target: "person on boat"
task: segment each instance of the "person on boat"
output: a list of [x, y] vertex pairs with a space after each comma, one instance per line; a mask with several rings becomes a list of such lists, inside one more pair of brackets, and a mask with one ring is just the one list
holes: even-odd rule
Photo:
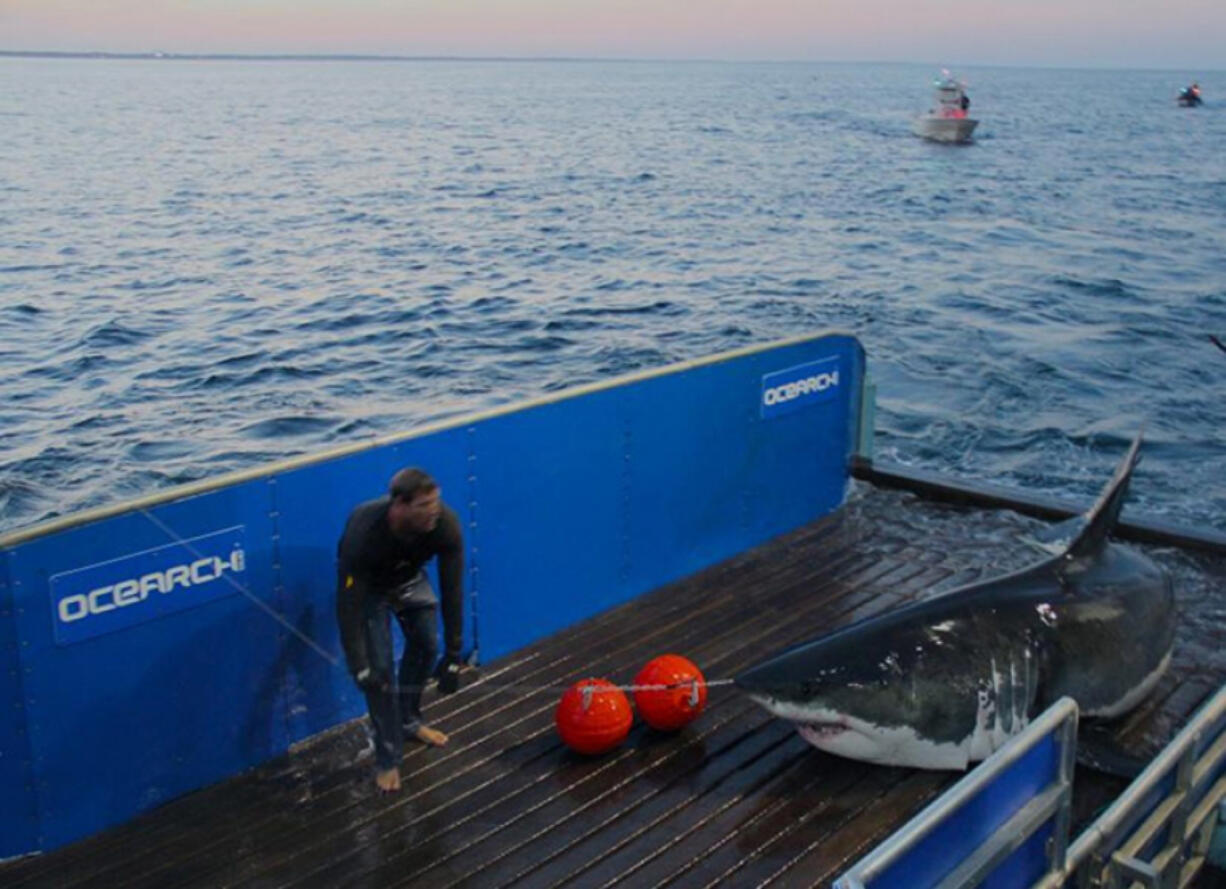
[[[446, 650], [434, 670], [441, 695], [457, 690], [461, 660], [463, 543], [460, 524], [455, 512], [442, 502], [439, 484], [420, 468], [405, 468], [394, 475], [387, 495], [358, 505], [350, 514], [338, 546], [337, 614], [342, 642], [350, 673], [365, 695], [374, 737], [377, 787], [389, 793], [400, 789], [399, 765], [406, 736], [432, 746], [445, 746], [448, 735], [424, 723], [421, 710], [422, 691], [438, 656], [437, 613], [439, 601], [424, 570], [425, 563], [437, 557]], [[393, 676], [394, 658], [390, 619], [394, 616], [406, 640], [397, 676]]]
[[970, 105], [970, 101], [966, 93], [959, 89], [956, 105], [949, 110], [946, 116], [961, 119], [967, 117], [967, 111]]
[[1201, 103], [1201, 92], [1197, 82], [1193, 82], [1190, 86], [1184, 88], [1180, 91], [1179, 100], [1182, 104], [1189, 105], [1197, 105]]

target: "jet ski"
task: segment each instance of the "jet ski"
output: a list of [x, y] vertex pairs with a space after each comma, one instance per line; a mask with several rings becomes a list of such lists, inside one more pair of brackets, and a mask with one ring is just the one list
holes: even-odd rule
[[1196, 107], [1204, 103], [1201, 95], [1201, 91], [1197, 83], [1194, 83], [1189, 86], [1182, 88], [1179, 92], [1176, 99], [1178, 104], [1184, 107]]

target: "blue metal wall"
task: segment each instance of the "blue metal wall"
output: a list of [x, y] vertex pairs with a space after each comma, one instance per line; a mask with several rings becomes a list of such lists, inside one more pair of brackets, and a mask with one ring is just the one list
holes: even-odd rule
[[853, 337], [830, 335], [724, 356], [489, 415], [307, 464], [270, 467], [266, 474], [211, 490], [37, 536], [6, 540], [0, 582], [0, 705], [8, 705], [0, 722], [0, 857], [53, 848], [276, 755], [296, 741], [363, 712], [362, 700], [342, 667], [334, 610], [335, 545], [351, 507], [382, 492], [395, 470], [420, 464], [435, 476], [466, 529], [467, 588], [479, 611], [482, 660], [495, 658], [583, 618], [815, 519], [841, 504], [846, 488], [863, 372], [863, 352]]
[[36, 848], [39, 824], [26, 717], [16, 620], [15, 592], [10, 584], [9, 562], [12, 555], [0, 552], [0, 707], [4, 708], [0, 723], [0, 806], [0, 859]]
[[[11, 551], [10, 567], [20, 586], [16, 621], [39, 814], [39, 847], [51, 848], [284, 751], [287, 743], [280, 692], [281, 660], [287, 655], [275, 622], [259, 614], [251, 596], [277, 609], [271, 554], [277, 536], [268, 501], [268, 481], [253, 481], [29, 541]], [[175, 543], [170, 532], [185, 539], [242, 525], [247, 543], [245, 593], [237, 592], [72, 644], [58, 644], [51, 578], [66, 570], [117, 563], [116, 581], [127, 578], [140, 553]], [[192, 548], [179, 545], [168, 561], [180, 563], [194, 562]]]

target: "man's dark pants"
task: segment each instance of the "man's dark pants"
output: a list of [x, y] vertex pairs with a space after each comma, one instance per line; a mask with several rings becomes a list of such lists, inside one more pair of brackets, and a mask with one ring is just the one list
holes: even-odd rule
[[405, 647], [398, 671], [398, 689], [368, 690], [365, 694], [373, 730], [377, 766], [382, 772], [396, 767], [401, 759], [406, 733], [413, 735], [422, 725], [421, 701], [423, 686], [429, 677], [438, 653], [436, 607], [432, 605], [412, 605], [396, 610], [383, 600], [372, 601], [366, 615], [373, 672], [387, 677], [392, 674], [394, 651], [390, 628], [389, 612], [395, 616], [405, 637]]

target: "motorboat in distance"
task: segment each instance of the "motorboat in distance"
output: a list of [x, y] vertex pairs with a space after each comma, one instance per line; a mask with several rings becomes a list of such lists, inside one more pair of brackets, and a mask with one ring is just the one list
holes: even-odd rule
[[946, 71], [934, 83], [934, 106], [914, 120], [913, 129], [916, 135], [933, 141], [953, 143], [969, 142], [978, 121], [967, 116], [970, 102], [965, 91], [965, 84], [954, 78]]

